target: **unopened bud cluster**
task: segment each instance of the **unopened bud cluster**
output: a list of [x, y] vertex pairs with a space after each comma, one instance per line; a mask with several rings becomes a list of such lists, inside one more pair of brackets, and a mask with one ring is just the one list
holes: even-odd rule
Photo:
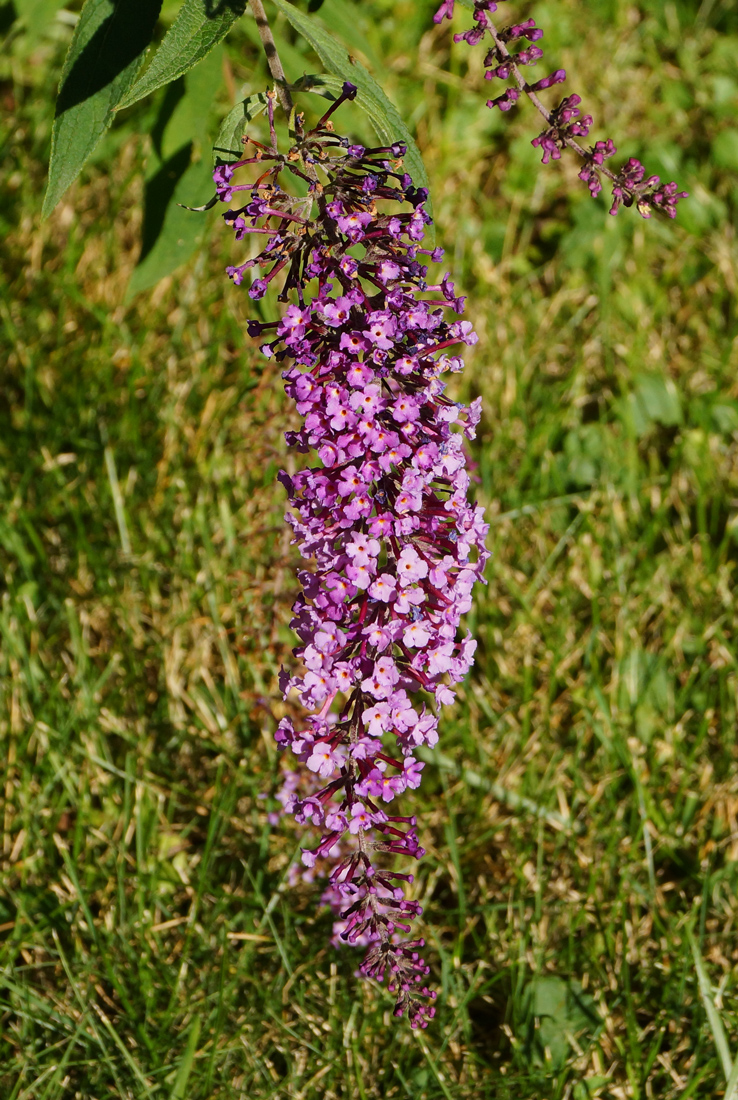
[[[546, 127], [531, 143], [542, 150], [542, 163], [560, 159], [563, 150], [569, 148], [584, 161], [579, 176], [595, 198], [602, 189], [601, 177], [609, 178], [613, 189], [613, 200], [609, 213], [616, 215], [621, 204], [627, 207], [634, 205], [643, 218], [650, 218], [655, 209], [674, 219], [678, 202], [689, 193], [678, 190], [675, 182], [663, 184], [657, 175], [646, 176], [646, 170], [639, 160], [631, 157], [616, 175], [604, 163], [615, 154], [617, 149], [611, 140], [597, 142], [586, 149], [577, 139], [588, 137], [593, 120], [591, 115], [581, 115], [581, 97], [575, 94], [568, 95], [553, 109], [546, 108], [538, 97], [538, 93], [566, 81], [566, 70], [558, 69], [531, 83], [524, 74], [526, 67], [535, 65], [543, 58], [543, 50], [536, 44], [544, 35], [532, 18], [499, 30], [490, 17], [505, 0], [475, 0], [472, 29], [454, 35], [455, 42], [464, 41], [473, 47], [487, 38], [491, 44], [484, 60], [486, 80], [512, 81], [501, 93], [487, 101], [487, 106], [507, 113], [524, 96], [531, 100], [546, 121]], [[444, 0], [433, 18], [436, 24], [453, 17], [455, 0]]]

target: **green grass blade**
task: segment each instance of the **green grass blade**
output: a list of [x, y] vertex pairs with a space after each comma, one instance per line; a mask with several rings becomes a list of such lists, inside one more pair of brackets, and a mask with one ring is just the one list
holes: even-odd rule
[[[730, 1082], [734, 1076], [734, 1067], [722, 1021], [713, 1001], [711, 987], [698, 946], [690, 929], [687, 933], [697, 973], [700, 992], [713, 1038], [723, 1069], [726, 1081]], [[733, 1093], [738, 1086], [738, 1074], [733, 1084]]]
[[185, 1100], [187, 1085], [193, 1065], [201, 1028], [200, 1018], [196, 1017], [191, 1026], [185, 1051], [182, 1057], [172, 1091], [169, 1100]]
[[108, 444], [104, 451], [106, 470], [113, 499], [114, 508], [123, 554], [127, 556], [131, 555], [131, 545], [125, 513], [124, 503], [117, 474], [115, 461], [112, 449]]
[[738, 1059], [737, 1057], [733, 1064], [732, 1070], [728, 1079], [723, 1100], [738, 1100]]

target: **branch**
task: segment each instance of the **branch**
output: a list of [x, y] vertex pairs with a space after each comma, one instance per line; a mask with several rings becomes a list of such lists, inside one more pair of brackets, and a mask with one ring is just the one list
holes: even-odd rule
[[289, 118], [293, 109], [293, 103], [288, 87], [283, 67], [280, 59], [262, 0], [249, 0], [250, 7], [255, 19], [258, 31], [265, 53], [269, 69], [275, 84], [277, 95], [281, 106]]

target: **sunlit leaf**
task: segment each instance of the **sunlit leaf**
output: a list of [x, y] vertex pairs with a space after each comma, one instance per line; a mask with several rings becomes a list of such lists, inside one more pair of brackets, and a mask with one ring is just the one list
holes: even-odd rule
[[80, 171], [114, 117], [115, 109], [132, 84], [142, 63], [145, 51], [151, 40], [161, 4], [159, 0], [87, 0], [75, 29], [63, 69], [53, 128], [49, 177], [43, 207], [43, 217], [48, 216]]
[[127, 107], [188, 72], [222, 41], [235, 22], [245, 11], [245, 0], [186, 0], [145, 72], [119, 104], [119, 108]]
[[213, 147], [213, 152], [216, 158], [222, 161], [230, 155], [237, 160], [243, 150], [242, 138], [250, 122], [266, 109], [267, 103], [266, 93], [260, 93], [253, 94], [235, 105], [226, 116], [222, 123]]

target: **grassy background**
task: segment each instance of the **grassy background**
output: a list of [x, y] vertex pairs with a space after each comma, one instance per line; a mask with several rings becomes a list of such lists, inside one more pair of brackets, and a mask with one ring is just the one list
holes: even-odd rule
[[[738, 364], [736, 210], [738, 8], [735, 1], [563, 0], [515, 7], [545, 27], [549, 61], [566, 66], [603, 136], [692, 192], [676, 224], [644, 223], [629, 211], [612, 220], [577, 181], [574, 163], [539, 168], [529, 110], [505, 120], [483, 109], [479, 61], [428, 22], [432, 5], [381, 0], [355, 7], [326, 0], [323, 14], [383, 81], [416, 130], [433, 182], [438, 229], [480, 335], [458, 396], [483, 395], [486, 414], [474, 450], [479, 495], [492, 521], [489, 583], [469, 618], [480, 643], [477, 662], [413, 802], [428, 853], [416, 884], [441, 1002], [436, 1023], [421, 1036], [391, 1022], [389, 995], [352, 977], [357, 956], [325, 946], [331, 918], [315, 912], [315, 893], [286, 885], [297, 836], [265, 821], [279, 765], [270, 735], [282, 711], [275, 675], [289, 654], [295, 556], [282, 523], [283, 493], [276, 480], [290, 418], [275, 369], [258, 358], [244, 333], [249, 301], [221, 275], [235, 251], [218, 227], [186, 268], [126, 305], [125, 289], [138, 255], [146, 145], [134, 135], [156, 103], [116, 128], [48, 223], [39, 222], [54, 91], [69, 25], [12, 26], [1, 62], [2, 134], [0, 365], [0, 731], [4, 784], [0, 925], [0, 1094], [10, 1100], [277, 1098], [682, 1098], [721, 1095], [724, 1075], [699, 992], [687, 930], [696, 936], [731, 1050], [738, 1055], [738, 792], [736, 732], [738, 665], [734, 588], [738, 541]], [[228, 105], [229, 85], [264, 86], [247, 26], [234, 34], [211, 128]], [[318, 66], [279, 23], [290, 77]]]

